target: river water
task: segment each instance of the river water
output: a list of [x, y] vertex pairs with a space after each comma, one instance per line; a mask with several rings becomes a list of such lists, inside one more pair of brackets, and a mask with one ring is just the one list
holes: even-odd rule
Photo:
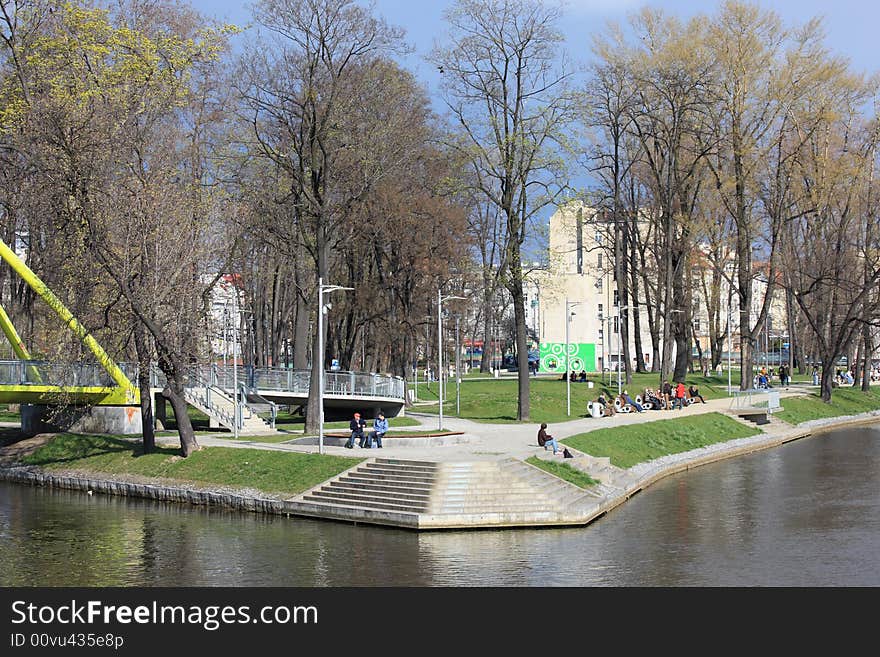
[[587, 527], [563, 529], [434, 532], [428, 533], [291, 518], [271, 517], [0, 483], [0, 586], [670, 586], [880, 586], [880, 428], [858, 428], [824, 434], [666, 478]]

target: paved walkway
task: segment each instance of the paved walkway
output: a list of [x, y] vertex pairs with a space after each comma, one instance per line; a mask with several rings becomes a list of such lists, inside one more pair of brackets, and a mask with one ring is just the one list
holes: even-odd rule
[[[394, 446], [394, 439], [386, 440], [382, 450], [350, 449], [325, 444], [325, 453], [343, 456], [395, 458], [444, 462], [491, 460], [508, 457], [523, 459], [533, 455], [543, 455], [544, 451], [538, 448], [536, 437], [540, 422], [538, 418], [527, 424], [489, 424], [444, 415], [443, 425], [447, 430], [464, 432], [465, 443], [430, 446]], [[616, 415], [602, 418], [581, 417], [548, 426], [548, 433], [559, 439], [598, 429], [670, 419], [712, 412], [729, 412], [732, 398], [722, 398], [694, 404], [682, 410], [652, 411]], [[232, 441], [228, 438], [201, 435], [196, 438], [202, 446], [244, 447], [304, 453], [318, 453], [318, 445], [299, 445], [280, 443], [262, 443], [257, 435], [251, 440]], [[420, 420], [422, 429], [437, 429], [438, 416], [408, 412], [408, 416]], [[778, 389], [783, 397], [804, 394], [806, 390], [793, 386], [789, 389]], [[157, 442], [167, 445], [179, 445], [177, 436], [157, 438]], [[390, 418], [390, 437], [394, 432], [394, 419]], [[401, 431], [414, 428], [409, 426]]]

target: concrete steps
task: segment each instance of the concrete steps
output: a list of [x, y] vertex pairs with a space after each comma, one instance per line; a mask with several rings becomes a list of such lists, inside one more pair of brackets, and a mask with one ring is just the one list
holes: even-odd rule
[[412, 514], [424, 513], [428, 509], [435, 479], [436, 463], [394, 459], [375, 459], [364, 463], [302, 496], [302, 501], [313, 504], [338, 506], [361, 510], [390, 511]]
[[298, 514], [391, 525], [419, 527], [436, 526], [506, 526], [534, 522], [560, 523], [565, 521], [565, 510], [591, 494], [536, 468], [515, 459], [461, 463], [437, 463], [378, 457], [363, 463], [291, 501]]
[[[204, 387], [184, 388], [184, 397], [187, 403], [206, 415], [214, 422], [225, 427], [231, 431], [234, 431], [234, 401], [219, 390], [212, 390], [209, 397]], [[248, 435], [271, 434], [277, 433], [269, 424], [257, 415], [251, 412], [249, 408], [243, 406], [242, 413], [242, 426], [239, 433]]]

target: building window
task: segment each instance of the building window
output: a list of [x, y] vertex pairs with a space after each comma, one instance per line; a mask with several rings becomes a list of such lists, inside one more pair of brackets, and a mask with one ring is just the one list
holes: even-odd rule
[[620, 306], [619, 305], [619, 291], [620, 290], [616, 289], [614, 290], [614, 294], [613, 305], [616, 307]]
[[597, 231], [596, 234], [596, 242], [601, 245], [602, 243], [602, 236], [601, 232]]
[[701, 332], [700, 320], [699, 318], [695, 318], [693, 323], [694, 325], [694, 332], [698, 334]]
[[603, 269], [603, 254], [599, 252], [597, 259], [597, 266], [600, 271]]
[[603, 280], [600, 276], [600, 278], [598, 278], [595, 285], [597, 289], [601, 292], [603, 288]]
[[615, 315], [614, 320], [614, 334], [619, 333], [619, 317]]
[[604, 308], [602, 303], [598, 304], [598, 318], [600, 322], [603, 321], [603, 316]]
[[601, 344], [604, 340], [604, 332], [603, 328], [599, 328], [598, 333], [598, 340]]

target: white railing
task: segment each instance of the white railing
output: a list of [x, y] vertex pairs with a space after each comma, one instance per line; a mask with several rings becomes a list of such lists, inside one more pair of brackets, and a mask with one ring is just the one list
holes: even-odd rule
[[[240, 385], [245, 385], [249, 390], [285, 392], [306, 396], [309, 392], [311, 374], [310, 370], [296, 370], [281, 368], [258, 368], [243, 366], [235, 373], [232, 366], [205, 365], [194, 368], [187, 378], [194, 382], [194, 387], [207, 387], [231, 393], [236, 375]], [[38, 361], [0, 360], [0, 385], [93, 386], [115, 386], [113, 380], [100, 365], [77, 363], [72, 364]], [[363, 398], [389, 398], [403, 400], [405, 396], [405, 380], [400, 377], [367, 373], [327, 371], [324, 379], [326, 395], [348, 396]], [[159, 388], [164, 387], [166, 380], [159, 368], [154, 365], [150, 368], [150, 387]], [[138, 366], [131, 363], [118, 363], [119, 367], [133, 383], [137, 384]]]
[[757, 408], [766, 408], [769, 414], [781, 408], [779, 391], [768, 389], [750, 389], [748, 390], [733, 390], [730, 405], [730, 410], [741, 410]]

